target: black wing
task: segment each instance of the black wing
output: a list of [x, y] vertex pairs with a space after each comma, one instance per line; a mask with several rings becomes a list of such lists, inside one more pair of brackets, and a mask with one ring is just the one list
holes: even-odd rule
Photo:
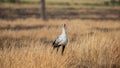
[[[59, 39], [59, 35], [55, 40], [52, 45], [55, 46], [59, 45], [58, 44], [57, 39]], [[57, 42], [57, 43], [56, 44], [56, 42]]]

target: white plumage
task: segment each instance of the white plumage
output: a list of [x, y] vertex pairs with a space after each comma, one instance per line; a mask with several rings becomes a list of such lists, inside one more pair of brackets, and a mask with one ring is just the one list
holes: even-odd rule
[[53, 43], [53, 48], [57, 48], [57, 52], [59, 48], [61, 45], [62, 47], [62, 54], [63, 54], [66, 44], [67, 46], [68, 40], [66, 30], [66, 24], [63, 25], [65, 26], [63, 26], [61, 35], [57, 36], [57, 37]]

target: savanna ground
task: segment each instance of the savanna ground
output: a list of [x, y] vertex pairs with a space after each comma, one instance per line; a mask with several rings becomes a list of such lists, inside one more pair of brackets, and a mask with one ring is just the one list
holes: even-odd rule
[[[40, 6], [38, 5], [32, 5], [10, 4], [6, 3], [8, 4], [1, 4], [0, 7], [0, 68], [120, 68], [120, 11], [119, 7], [115, 7], [93, 6], [69, 6], [71, 7], [65, 6], [60, 7], [58, 6], [47, 6], [47, 15], [48, 21], [43, 21], [41, 20], [40, 11]], [[63, 56], [61, 54], [61, 50], [60, 48], [57, 54], [55, 50], [53, 51], [52, 47], [52, 43], [58, 34], [59, 35], [61, 32], [61, 28], [65, 22], [66, 26], [67, 24], [67, 32], [69, 40], [68, 44], [65, 50], [65, 52]]]

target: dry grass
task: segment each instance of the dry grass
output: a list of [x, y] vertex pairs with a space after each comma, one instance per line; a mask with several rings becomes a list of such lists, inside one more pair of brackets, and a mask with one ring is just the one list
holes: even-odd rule
[[[46, 22], [42, 21], [42, 20], [30, 18], [25, 20], [21, 19], [22, 20], [8, 21], [0, 20], [1, 21], [0, 24], [1, 29], [0, 32], [1, 32], [0, 37], [0, 41], [2, 47], [3, 45], [3, 49], [0, 50], [0, 67], [3, 68], [116, 68], [120, 67], [120, 42], [120, 35], [119, 37], [120, 29], [120, 25], [117, 21], [113, 23], [112, 21], [102, 21], [98, 21], [98, 22], [90, 20], [82, 21], [84, 20], [50, 20]], [[61, 54], [61, 49], [57, 54], [55, 50], [54, 52], [51, 47], [52, 42], [56, 36], [57, 35], [59, 34], [63, 23], [66, 23], [67, 25], [67, 31], [69, 39], [69, 42], [65, 50], [65, 52], [63, 56]], [[8, 27], [8, 29], [2, 28], [4, 27]], [[7, 48], [5, 47], [6, 45], [7, 47]], [[42, 25], [43, 27], [40, 26]]]
[[[0, 19], [0, 68], [120, 68], [120, 25], [119, 20], [96, 20], [88, 19], [90, 20], [74, 19], [56, 19], [58, 18], [47, 20], [49, 21], [43, 21], [39, 19], [27, 17], [26, 19], [20, 18], [12, 20], [8, 20], [8, 22], [5, 18], [4, 20]], [[52, 46], [51, 45], [57, 35], [61, 33], [61, 28], [64, 23], [68, 24], [67, 25], [67, 31], [69, 39], [69, 42], [65, 50], [65, 52], [63, 56], [61, 54], [61, 48], [58, 53], [57, 52], [52, 50]], [[24, 5], [26, 6], [22, 6], [22, 8], [27, 7], [31, 8], [35, 8], [37, 6], [28, 6]], [[19, 8], [19, 6], [11, 7], [14, 5], [8, 6], [10, 5], [7, 5], [3, 7], [6, 7]], [[102, 10], [102, 7], [100, 7], [100, 10]], [[109, 7], [108, 9], [113, 9]], [[103, 9], [107, 9], [105, 8], [103, 7]]]

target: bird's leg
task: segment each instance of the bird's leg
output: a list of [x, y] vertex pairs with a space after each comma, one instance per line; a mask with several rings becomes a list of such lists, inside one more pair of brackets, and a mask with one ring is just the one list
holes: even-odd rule
[[55, 49], [55, 47], [53, 45], [51, 53], [53, 53], [53, 52]]
[[55, 46], [53, 46], [53, 51], [55, 48]]
[[60, 46], [58, 46], [57, 49], [56, 54], [58, 51]]
[[62, 55], [63, 55], [65, 48], [65, 46], [62, 46]]

